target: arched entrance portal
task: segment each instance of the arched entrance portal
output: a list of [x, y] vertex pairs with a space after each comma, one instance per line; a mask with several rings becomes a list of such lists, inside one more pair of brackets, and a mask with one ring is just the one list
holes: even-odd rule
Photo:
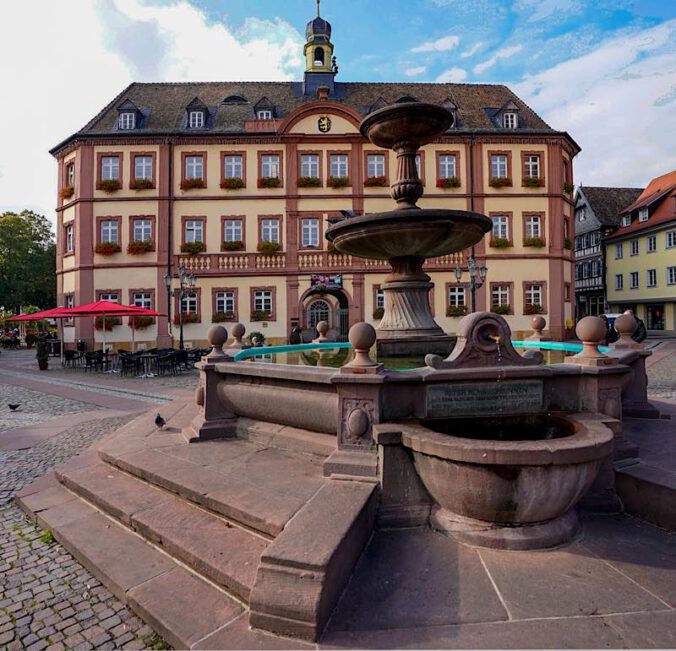
[[302, 298], [299, 312], [301, 316], [302, 338], [304, 342], [310, 341], [317, 336], [316, 326], [319, 321], [327, 321], [337, 341], [347, 341], [349, 326], [349, 301], [344, 291], [337, 289], [326, 289], [322, 290], [310, 290]]

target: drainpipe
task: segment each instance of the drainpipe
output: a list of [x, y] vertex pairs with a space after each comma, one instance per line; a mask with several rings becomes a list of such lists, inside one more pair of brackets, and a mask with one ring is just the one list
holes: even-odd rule
[[[469, 172], [470, 198], [470, 211], [474, 212], [474, 135], [470, 133], [469, 142], [469, 156], [470, 168]], [[476, 289], [473, 283], [470, 286], [471, 308], [473, 314], [476, 310]], [[474, 259], [475, 257], [475, 246], [472, 244], [470, 256]]]
[[[171, 279], [172, 275], [172, 259], [173, 253], [172, 242], [173, 220], [173, 144], [171, 139], [167, 139], [169, 161], [168, 159], [168, 174], [169, 180], [167, 217], [168, 221], [167, 232], [167, 249], [168, 253], [167, 260], [167, 274]], [[168, 334], [171, 335], [173, 342], [172, 319], [171, 311], [172, 303], [172, 291], [170, 286], [166, 288], [167, 294], [167, 304]]]

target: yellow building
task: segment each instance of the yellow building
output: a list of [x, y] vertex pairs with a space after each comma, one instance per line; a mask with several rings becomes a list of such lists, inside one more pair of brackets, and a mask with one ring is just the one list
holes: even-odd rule
[[[177, 338], [176, 313], [184, 310], [186, 344], [200, 344], [213, 321], [241, 322], [273, 341], [284, 341], [296, 322], [309, 331], [319, 319], [327, 319], [340, 338], [355, 321], [377, 321], [388, 264], [348, 257], [331, 250], [323, 236], [328, 219], [347, 209], [358, 214], [393, 209], [388, 187], [395, 177], [396, 161], [392, 153], [373, 146], [359, 134], [359, 122], [370, 112], [393, 102], [415, 100], [443, 105], [454, 115], [453, 125], [439, 141], [420, 150], [418, 168], [426, 190], [420, 206], [475, 210], [493, 218], [494, 231], [475, 247], [476, 262], [488, 266], [487, 282], [476, 292], [476, 308], [505, 312], [513, 331], [529, 331], [532, 313], [545, 313], [552, 338], [561, 339], [572, 316], [572, 160], [580, 149], [567, 133], [553, 130], [504, 85], [347, 83], [337, 82], [330, 24], [319, 16], [307, 25], [306, 70], [302, 82], [132, 83], [84, 127], [54, 148], [59, 177], [57, 274], [59, 305], [80, 304], [100, 298], [147, 306], [169, 315], [136, 332], [136, 342], [165, 346]], [[469, 289], [455, 280], [454, 268], [460, 264], [468, 281], [466, 252], [429, 261], [426, 268], [435, 286], [430, 298], [438, 324], [451, 333], [470, 304]], [[165, 288], [165, 274], [175, 280], [180, 265], [197, 275], [197, 293], [181, 302]], [[66, 327], [66, 341], [102, 339], [88, 319], [81, 319]], [[128, 346], [132, 335], [126, 320], [105, 337], [116, 346]]]
[[620, 212], [620, 224], [616, 232], [606, 240], [606, 247], [608, 300], [611, 312], [619, 312], [629, 308], [644, 320], [648, 330], [676, 332], [676, 170], [651, 181], [636, 201]]

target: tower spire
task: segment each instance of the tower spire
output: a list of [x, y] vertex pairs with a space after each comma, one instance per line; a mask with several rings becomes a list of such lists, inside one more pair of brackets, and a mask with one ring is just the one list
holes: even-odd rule
[[320, 0], [316, 0], [317, 8], [317, 17], [320, 17]]

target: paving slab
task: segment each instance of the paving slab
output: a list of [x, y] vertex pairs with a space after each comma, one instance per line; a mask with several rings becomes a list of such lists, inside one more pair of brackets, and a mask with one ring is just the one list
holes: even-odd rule
[[664, 612], [641, 613], [606, 617], [602, 620], [620, 636], [623, 648], [653, 648], [672, 649], [676, 648], [676, 611], [672, 610]]
[[424, 528], [408, 530], [393, 530], [376, 532], [361, 558], [328, 626], [329, 631], [341, 631], [436, 626], [466, 622], [484, 622], [506, 620], [508, 616], [495, 591], [476, 551]]
[[676, 607], [676, 533], [670, 533], [626, 515], [618, 515], [583, 519], [583, 534], [582, 545], [664, 601], [667, 606]]
[[543, 551], [522, 551], [517, 553], [507, 551], [482, 549], [479, 553], [504, 601], [512, 619], [577, 616], [627, 612], [639, 612], [664, 609], [664, 603], [601, 559], [594, 556], [580, 543], [575, 542], [563, 548]]
[[203, 580], [198, 578], [183, 568], [177, 567], [171, 571], [156, 577], [131, 590], [128, 597], [130, 607], [146, 621], [166, 640], [176, 648], [190, 648], [199, 641], [231, 622], [243, 612], [243, 606]]

